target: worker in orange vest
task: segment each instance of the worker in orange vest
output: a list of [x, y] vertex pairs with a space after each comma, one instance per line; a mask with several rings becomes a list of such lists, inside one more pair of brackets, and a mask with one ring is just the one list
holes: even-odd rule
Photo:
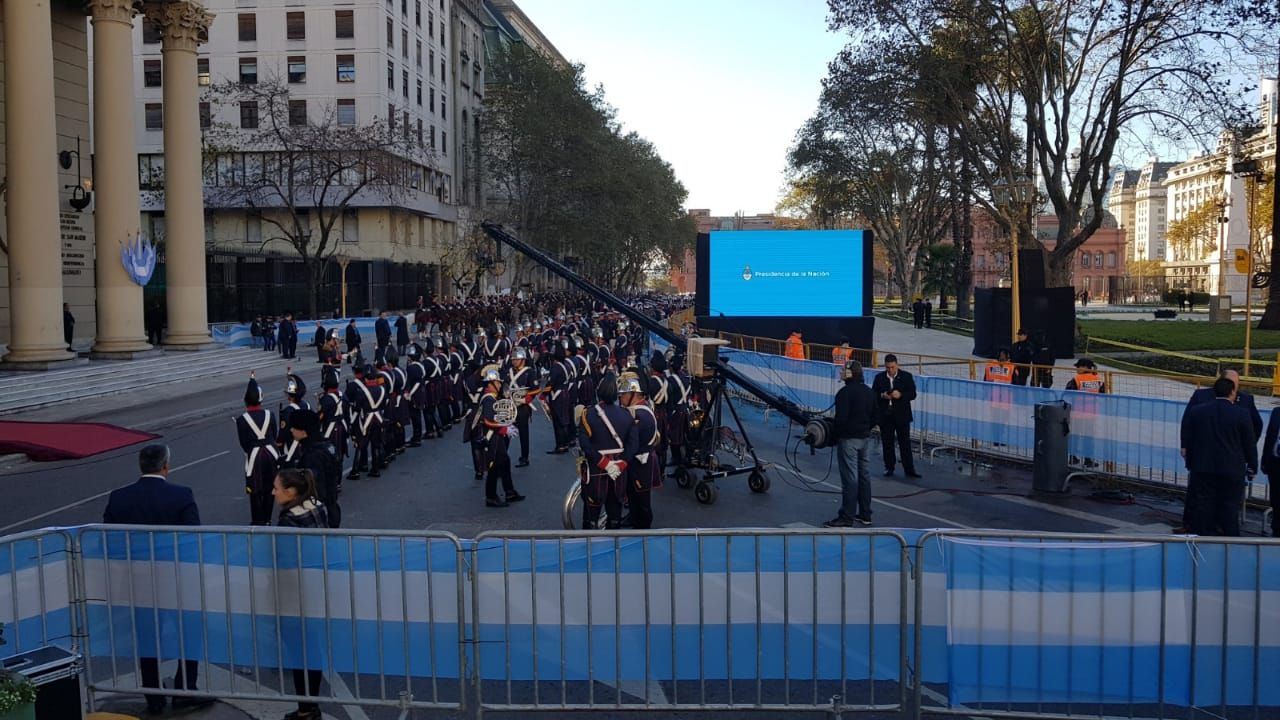
[[801, 331], [795, 329], [785, 342], [785, 357], [800, 360], [805, 360], [804, 346]]
[[1090, 358], [1079, 358], [1075, 364], [1077, 371], [1075, 376], [1066, 384], [1066, 389], [1090, 393], [1106, 393], [1105, 383], [1097, 371], [1095, 363]]
[[831, 355], [832, 359], [832, 364], [842, 368], [848, 363], [852, 356], [852, 350], [847, 339], [842, 338], [839, 346], [832, 349]]
[[1010, 384], [1012, 381], [1015, 369], [1014, 365], [1010, 360], [1010, 354], [1008, 348], [1001, 348], [998, 353], [998, 359], [988, 362], [985, 368], [983, 379], [986, 382], [993, 382], [997, 383]]

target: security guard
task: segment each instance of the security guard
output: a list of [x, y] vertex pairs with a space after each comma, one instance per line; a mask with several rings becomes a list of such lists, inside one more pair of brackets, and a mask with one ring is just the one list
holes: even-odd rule
[[843, 337], [839, 346], [832, 349], [831, 355], [833, 364], [841, 371], [852, 357], [852, 349], [849, 345], [849, 341]]
[[628, 501], [630, 526], [636, 529], [648, 529], [652, 527], [653, 514], [651, 503], [651, 491], [661, 485], [661, 464], [659, 451], [661, 439], [657, 417], [647, 398], [642, 378], [635, 373], [627, 372], [618, 379], [618, 388], [623, 406], [631, 413], [634, 421], [634, 433], [636, 437], [636, 452], [633, 462], [628, 465], [626, 494]]
[[519, 436], [521, 452], [516, 467], [525, 467], [529, 465], [529, 425], [532, 412], [532, 402], [537, 393], [535, 373], [527, 364], [527, 351], [522, 347], [517, 346], [512, 353], [506, 383], [510, 396], [516, 404], [515, 426]]
[[1013, 346], [1011, 358], [1015, 366], [1015, 370], [1012, 384], [1023, 386], [1027, 385], [1031, 372], [1031, 365], [1034, 359], [1034, 349], [1024, 329], [1019, 328], [1016, 333], [1016, 341]]
[[262, 407], [262, 391], [252, 372], [244, 396], [245, 412], [235, 420], [239, 443], [246, 455], [245, 470], [245, 488], [249, 499], [252, 525], [270, 525], [273, 505], [272, 487], [279, 460], [273, 432], [272, 415], [268, 409]]
[[578, 441], [583, 453], [579, 468], [584, 506], [583, 527], [588, 530], [597, 526], [602, 505], [606, 513], [606, 527], [612, 529], [621, 528], [621, 506], [624, 495], [628, 467], [635, 459], [638, 440], [631, 413], [615, 404], [618, 396], [618, 385], [613, 375], [607, 373], [597, 389], [598, 403], [582, 413], [578, 429]]
[[1008, 348], [1000, 348], [998, 352], [998, 359], [988, 362], [985, 368], [983, 378], [984, 382], [991, 382], [1007, 384], [1012, 383], [1015, 372], [1015, 367], [1009, 358], [1010, 354]]
[[1105, 383], [1097, 371], [1095, 363], [1090, 358], [1079, 358], [1075, 364], [1077, 371], [1075, 377], [1068, 381], [1066, 389], [1089, 393], [1097, 393], [1102, 394], [1106, 393]]
[[305, 401], [306, 386], [301, 377], [290, 372], [287, 377], [285, 390], [286, 398], [290, 401], [279, 411], [280, 419], [276, 442], [282, 453], [282, 462], [287, 463], [291, 461], [298, 448], [298, 443], [291, 434], [290, 416], [295, 410], [310, 410], [310, 405]]
[[[481, 370], [479, 377], [483, 384], [483, 393], [480, 399], [477, 415], [478, 419], [478, 433], [484, 448], [483, 457], [486, 479], [485, 494], [487, 507], [505, 507], [514, 502], [522, 501], [526, 497], [516, 492], [513, 483], [508, 448], [510, 435], [514, 433], [514, 408], [503, 406], [511, 401], [500, 399], [502, 384], [501, 368], [492, 363]], [[505, 498], [497, 497], [497, 481], [501, 478]]]

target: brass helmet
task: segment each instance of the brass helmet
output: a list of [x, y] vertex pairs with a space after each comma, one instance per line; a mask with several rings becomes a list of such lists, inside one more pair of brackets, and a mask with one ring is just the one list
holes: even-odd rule
[[638, 375], [633, 372], [624, 372], [619, 378], [617, 383], [619, 394], [634, 393], [644, 393], [643, 385]]
[[481, 371], [481, 378], [484, 383], [497, 382], [502, 382], [500, 366], [496, 364], [491, 364], [484, 367]]

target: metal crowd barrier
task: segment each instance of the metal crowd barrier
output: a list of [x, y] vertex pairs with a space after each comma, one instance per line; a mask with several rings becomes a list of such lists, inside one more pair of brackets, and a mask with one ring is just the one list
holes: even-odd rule
[[[325, 680], [312, 693], [318, 703], [410, 709], [461, 709], [465, 700], [464, 558], [458, 539], [446, 533], [311, 531], [302, 533], [274, 528], [175, 528], [95, 526], [79, 530], [81, 584], [85, 592], [83, 631], [88, 637], [85, 675], [91, 706], [104, 692], [267, 701], [307, 700], [295, 692], [294, 670], [319, 671]], [[198, 690], [143, 688], [141, 670], [156, 658], [172, 667], [190, 661], [199, 665]]]
[[906, 675], [908, 571], [906, 544], [901, 535], [889, 531], [711, 530], [614, 534], [514, 532], [482, 534], [475, 542], [473, 609], [476, 701], [480, 711], [665, 710], [734, 710], [862, 712], [901, 712], [907, 695]]
[[[1059, 720], [1212, 716], [1229, 720], [1280, 716], [1280, 686], [1270, 679], [1280, 660], [1280, 543], [1263, 540], [965, 531], [730, 530], [614, 533], [532, 532], [489, 533], [465, 544], [444, 533], [93, 526], [0, 538], [0, 622], [5, 622], [6, 655], [53, 644], [81, 652], [91, 708], [109, 694], [155, 694], [280, 702], [294, 701], [292, 670], [319, 670], [325, 680], [314, 700], [327, 706], [449, 711], [467, 718], [491, 712], [677, 711], [874, 713], [913, 719], [931, 715]], [[143, 688], [138, 677], [146, 658], [158, 658], [165, 678], [185, 660], [199, 665], [199, 690]]]

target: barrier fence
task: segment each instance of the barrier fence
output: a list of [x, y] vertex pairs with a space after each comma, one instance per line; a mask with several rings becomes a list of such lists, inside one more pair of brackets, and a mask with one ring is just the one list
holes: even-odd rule
[[[1128, 537], [981, 531], [722, 530], [599, 534], [518, 532], [487, 534], [467, 543], [447, 534], [216, 528], [92, 527], [0, 538], [0, 616], [12, 651], [53, 644], [80, 653], [91, 707], [110, 694], [160, 694], [283, 702], [293, 700], [293, 670], [314, 670], [323, 681], [315, 700], [330, 705], [446, 710], [477, 717], [487, 712], [732, 710], [863, 712], [914, 719], [927, 715], [1046, 718], [1280, 717], [1280, 688], [1270, 678], [1280, 659], [1280, 542], [1220, 538]], [[199, 690], [150, 690], [137, 680], [149, 657], [166, 670], [190, 660], [199, 672]]]
[[[1178, 490], [1186, 487], [1187, 477], [1181, 452], [1180, 425], [1188, 394], [1176, 400], [1115, 394], [1099, 394], [988, 382], [938, 374], [957, 365], [919, 360], [916, 364], [899, 355], [902, 366], [913, 373], [919, 395], [913, 403], [913, 437], [923, 445], [952, 449], [1029, 463], [1034, 457], [1034, 406], [1042, 401], [1062, 401], [1071, 405], [1069, 446], [1070, 466], [1074, 472], [1112, 476]], [[736, 369], [769, 391], [815, 413], [829, 412], [840, 384], [837, 366], [827, 362], [794, 359], [760, 352], [726, 350], [721, 353]], [[1270, 491], [1264, 475], [1259, 475], [1246, 489], [1247, 500], [1267, 501]], [[864, 380], [870, 385], [878, 369], [864, 366]], [[651, 336], [653, 347], [666, 350], [666, 344]]]

